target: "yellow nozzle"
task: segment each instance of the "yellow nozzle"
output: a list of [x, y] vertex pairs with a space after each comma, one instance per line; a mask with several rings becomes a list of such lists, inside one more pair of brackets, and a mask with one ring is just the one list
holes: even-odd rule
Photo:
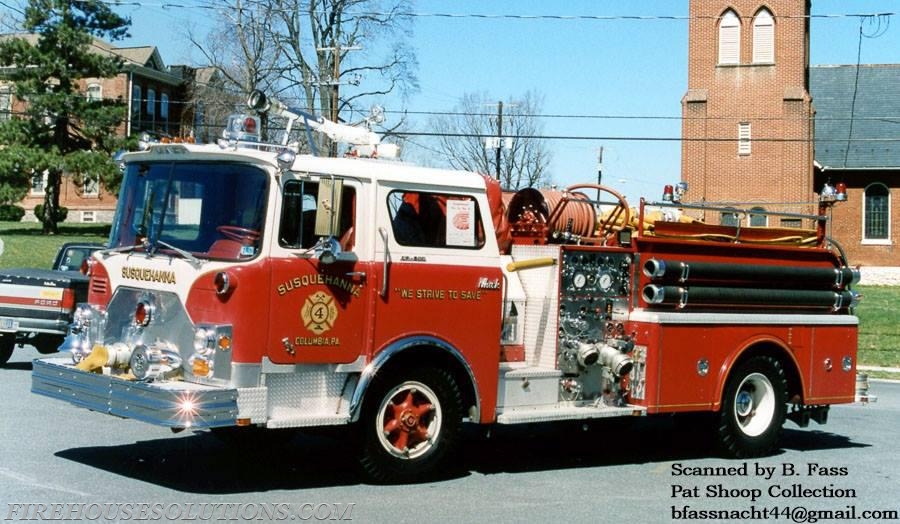
[[107, 363], [109, 359], [109, 354], [105, 346], [100, 344], [95, 344], [90, 354], [75, 365], [75, 368], [83, 371], [100, 373], [102, 369]]

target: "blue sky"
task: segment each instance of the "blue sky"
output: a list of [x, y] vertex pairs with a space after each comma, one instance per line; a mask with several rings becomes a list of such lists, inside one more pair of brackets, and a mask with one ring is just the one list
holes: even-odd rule
[[[596, 181], [598, 150], [604, 147], [603, 181], [625, 193], [634, 203], [639, 196], [657, 199], [663, 185], [680, 179], [680, 145], [678, 141], [615, 140], [611, 137], [679, 138], [680, 100], [687, 86], [687, 0], [573, 0], [558, 2], [532, 0], [456, 1], [417, 0], [413, 11], [420, 13], [507, 15], [618, 16], [674, 16], [677, 20], [568, 20], [416, 16], [411, 43], [418, 53], [420, 90], [402, 106], [399, 100], [387, 100], [382, 104], [390, 111], [449, 111], [466, 92], [487, 92], [492, 98], [510, 100], [531, 89], [544, 96], [543, 114], [663, 118], [542, 118], [544, 134], [558, 136], [610, 137], [605, 140], [553, 140], [548, 143], [553, 156], [551, 175], [559, 186]], [[181, 34], [188, 23], [202, 30], [210, 25], [211, 13], [204, 9], [163, 8], [162, 0], [140, 0], [140, 7], [124, 6], [118, 9], [132, 18], [131, 38], [125, 45], [157, 45], [166, 64], [199, 63], [199, 54], [193, 53]], [[852, 17], [812, 18], [811, 64], [856, 63], [860, 21]], [[900, 14], [892, 16], [881, 37], [862, 39], [862, 63], [900, 63]], [[900, 4], [893, 0], [812, 0], [812, 15], [900, 13]], [[415, 127], [426, 132], [424, 118]], [[195, 5], [194, 0], [183, 0], [179, 5]], [[865, 25], [867, 33], [876, 28]]]

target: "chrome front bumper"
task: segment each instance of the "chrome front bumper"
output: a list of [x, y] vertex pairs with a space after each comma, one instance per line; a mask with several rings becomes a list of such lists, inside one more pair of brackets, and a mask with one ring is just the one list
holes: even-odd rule
[[33, 360], [32, 392], [38, 394], [65, 401], [77, 406], [120, 417], [133, 419], [161, 426], [176, 428], [205, 428], [235, 425], [238, 412], [237, 402], [238, 392], [232, 388], [222, 388], [187, 382], [154, 382], [148, 383], [122, 379], [114, 376], [82, 371], [73, 367], [70, 359], [57, 357]]

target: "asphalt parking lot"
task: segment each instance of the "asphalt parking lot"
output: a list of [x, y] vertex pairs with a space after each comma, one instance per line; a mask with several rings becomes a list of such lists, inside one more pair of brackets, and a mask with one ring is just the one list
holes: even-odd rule
[[[206, 432], [172, 433], [166, 429], [90, 412], [30, 393], [30, 360], [38, 356], [33, 350], [17, 351], [7, 368], [0, 368], [0, 391], [6, 407], [0, 415], [0, 518], [12, 521], [34, 518], [40, 504], [47, 505], [41, 518], [57, 503], [93, 521], [91, 511], [120, 511], [116, 520], [138, 520], [144, 507], [146, 520], [167, 521], [170, 517], [193, 518], [193, 523], [212, 515], [221, 520], [351, 520], [361, 522], [466, 522], [471, 521], [664, 522], [690, 519], [691, 511], [733, 511], [805, 509], [806, 521], [823, 511], [892, 511], [900, 511], [900, 459], [895, 439], [900, 432], [900, 383], [872, 382], [872, 391], [880, 397], [876, 404], [839, 406], [832, 409], [828, 425], [800, 429], [788, 422], [780, 451], [773, 456], [743, 462], [711, 456], [697, 432], [674, 425], [669, 418], [645, 418], [627, 426], [614, 420], [591, 425], [586, 431], [578, 424], [562, 424], [468, 429], [458, 470], [440, 480], [419, 485], [381, 486], [365, 484], [357, 473], [348, 440], [331, 436], [291, 436], [234, 448]], [[692, 474], [730, 470], [731, 475]], [[778, 522], [797, 520], [793, 517], [761, 520]], [[868, 518], [869, 522], [897, 520]]]

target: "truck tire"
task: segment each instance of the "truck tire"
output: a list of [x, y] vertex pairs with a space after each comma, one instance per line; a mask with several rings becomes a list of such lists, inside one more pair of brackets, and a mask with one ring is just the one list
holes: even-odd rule
[[717, 442], [723, 453], [734, 458], [758, 457], [768, 454], [774, 449], [779, 440], [786, 413], [787, 385], [783, 368], [777, 359], [767, 356], [757, 356], [749, 359], [739, 365], [733, 370], [726, 383], [723, 395], [722, 407], [716, 423]]
[[40, 335], [31, 342], [40, 354], [49, 354], [56, 353], [64, 340], [64, 336], [48, 335]]
[[459, 388], [447, 371], [433, 368], [409, 368], [378, 376], [374, 379], [362, 412], [362, 453], [360, 462], [366, 477], [375, 482], [410, 482], [428, 478], [438, 471], [452, 453], [459, 440], [463, 409]]
[[5, 365], [10, 359], [16, 344], [15, 337], [14, 335], [0, 335], [0, 366]]

